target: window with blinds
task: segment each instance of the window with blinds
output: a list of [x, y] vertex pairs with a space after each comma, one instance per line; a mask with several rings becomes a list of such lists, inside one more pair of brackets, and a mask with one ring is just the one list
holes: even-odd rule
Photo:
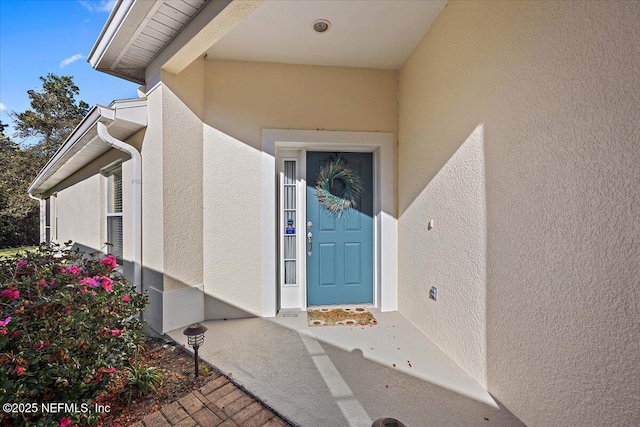
[[120, 264], [122, 263], [123, 251], [123, 225], [122, 202], [122, 168], [119, 166], [107, 172], [107, 231], [108, 253], [115, 256]]
[[45, 241], [47, 244], [51, 243], [51, 198], [49, 197], [45, 199]]
[[284, 160], [284, 170], [282, 188], [282, 199], [283, 213], [282, 218], [284, 222], [283, 226], [284, 232], [283, 239], [284, 285], [293, 285], [297, 284], [296, 238], [298, 227], [296, 223], [296, 214], [297, 210], [296, 201], [296, 170], [297, 162], [294, 160]]

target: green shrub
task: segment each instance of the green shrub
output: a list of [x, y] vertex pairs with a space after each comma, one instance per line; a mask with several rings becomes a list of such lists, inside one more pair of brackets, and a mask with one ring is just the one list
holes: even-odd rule
[[148, 395], [150, 393], [156, 390], [156, 388], [162, 384], [163, 376], [155, 367], [148, 367], [141, 365], [131, 366], [126, 368], [127, 378], [127, 383], [125, 391], [125, 398], [130, 403], [133, 398], [137, 398]]
[[[97, 253], [87, 255], [80, 252], [42, 246], [37, 252], [29, 252], [21, 258], [0, 259], [0, 403], [14, 402], [37, 403], [47, 402], [88, 403], [90, 408], [96, 396], [110, 385], [115, 374], [126, 367], [128, 357], [135, 353], [145, 340], [140, 315], [146, 304], [146, 296], [136, 292], [115, 269], [117, 265], [114, 256], [99, 258]], [[80, 411], [71, 411], [66, 413], [38, 413], [29, 415], [5, 414], [5, 420], [16, 425], [61, 425], [60, 420], [67, 417], [76, 422], [86, 422], [87, 414]]]

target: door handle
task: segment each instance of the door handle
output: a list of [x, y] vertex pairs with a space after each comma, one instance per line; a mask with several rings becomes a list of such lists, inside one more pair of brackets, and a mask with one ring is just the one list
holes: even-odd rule
[[312, 232], [308, 232], [307, 237], [307, 244], [308, 256], [311, 256], [312, 254], [312, 246], [313, 248], [312, 241], [313, 236]]

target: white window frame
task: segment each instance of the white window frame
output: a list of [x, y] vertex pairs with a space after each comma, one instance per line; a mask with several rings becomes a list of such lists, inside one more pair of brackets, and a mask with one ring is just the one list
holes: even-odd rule
[[[279, 197], [278, 223], [279, 264], [279, 289], [281, 306], [288, 307], [295, 305], [299, 299], [300, 287], [302, 281], [302, 266], [305, 261], [304, 247], [301, 243], [303, 240], [306, 230], [302, 213], [303, 209], [301, 204], [303, 199], [302, 195], [301, 176], [301, 167], [300, 150], [280, 152], [278, 157]], [[285, 183], [285, 162], [292, 161], [295, 163], [295, 174], [294, 178], [295, 186], [295, 206], [294, 225], [296, 230], [294, 239], [296, 243], [295, 256], [296, 265], [295, 278], [295, 283], [291, 284], [286, 284], [284, 247], [287, 236], [285, 232], [285, 194], [284, 189]]]
[[53, 195], [55, 203], [54, 208], [54, 219], [53, 223], [54, 229], [55, 241], [59, 241], [58, 230], [58, 195], [59, 194], [55, 193]]
[[[124, 243], [124, 210], [123, 199], [121, 202], [122, 208], [122, 212], [109, 212], [109, 204], [111, 195], [110, 193], [109, 178], [115, 171], [119, 170], [122, 177], [121, 185], [123, 185], [123, 173], [122, 162], [119, 161], [106, 167], [101, 171], [105, 179], [105, 229], [105, 235], [104, 242], [108, 242], [109, 236], [109, 218], [114, 217], [118, 217], [122, 218], [122, 239]], [[123, 265], [124, 251], [124, 245], [123, 243], [123, 252], [121, 258], [116, 257], [119, 265]], [[105, 245], [104, 253], [111, 254], [111, 248], [109, 245]], [[123, 198], [124, 187], [122, 188], [120, 197]]]
[[44, 235], [44, 243], [49, 244], [53, 241], [52, 228], [52, 195], [44, 199], [45, 208]]

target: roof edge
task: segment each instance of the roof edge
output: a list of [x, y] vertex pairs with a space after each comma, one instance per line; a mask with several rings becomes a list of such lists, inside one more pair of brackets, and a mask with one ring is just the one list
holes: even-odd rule
[[94, 44], [87, 58], [87, 62], [95, 69], [102, 72], [140, 84], [144, 84], [144, 78], [124, 72], [114, 69], [115, 54], [121, 50], [136, 32], [138, 28], [145, 20], [149, 12], [155, 5], [155, 1], [141, 0], [117, 0], [106, 22]]
[[69, 159], [65, 159], [65, 156], [68, 152], [79, 144], [89, 145], [94, 139], [84, 140], [84, 136], [99, 122], [108, 123], [112, 123], [118, 120], [137, 124], [142, 128], [146, 127], [146, 108], [141, 113], [140, 108], [146, 106], [146, 99], [124, 99], [122, 100], [115, 100], [107, 107], [98, 104], [93, 107], [76, 127], [62, 145], [40, 171], [30, 185], [27, 191], [32, 196], [42, 194], [37, 192], [38, 188], [42, 186], [47, 180], [51, 174], [61, 168]]
[[134, 0], [117, 0], [108, 18], [90, 52], [87, 58], [87, 62], [89, 62], [94, 69], [103, 56], [118, 30], [134, 3]]

